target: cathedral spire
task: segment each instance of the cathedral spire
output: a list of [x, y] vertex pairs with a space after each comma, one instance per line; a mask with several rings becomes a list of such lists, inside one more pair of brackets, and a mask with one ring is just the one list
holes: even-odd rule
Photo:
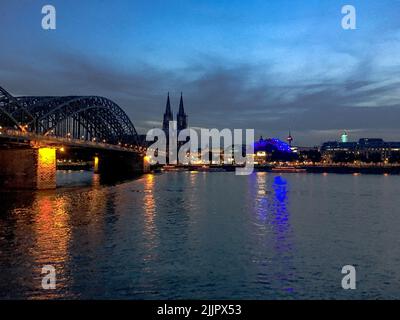
[[165, 116], [169, 116], [171, 119], [171, 121], [173, 117], [171, 107], [170, 100], [169, 91], [168, 94], [166, 106]]
[[187, 116], [185, 113], [183, 99], [183, 94], [181, 91], [181, 96], [180, 100], [179, 109], [177, 116], [177, 123], [178, 131], [180, 131], [187, 128], [188, 126]]
[[173, 114], [171, 108], [169, 93], [168, 91], [168, 94], [166, 106], [165, 112], [163, 118], [163, 128], [164, 132], [168, 135], [169, 129], [169, 122], [172, 121], [173, 121]]
[[181, 92], [180, 102], [178, 115], [185, 115], [184, 109], [183, 98], [183, 93]]

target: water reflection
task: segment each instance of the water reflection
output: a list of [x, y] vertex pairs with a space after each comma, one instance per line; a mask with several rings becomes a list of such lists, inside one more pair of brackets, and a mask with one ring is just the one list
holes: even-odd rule
[[[62, 298], [68, 296], [75, 296], [74, 289], [74, 284], [88, 285], [87, 273], [71, 272], [84, 266], [91, 271], [98, 269], [98, 260], [95, 259], [96, 255], [102, 255], [102, 250], [111, 250], [108, 254], [112, 254], [112, 249], [107, 246], [107, 238], [112, 238], [115, 233], [115, 226], [119, 218], [115, 210], [117, 201], [111, 188], [100, 187], [99, 175], [92, 175], [93, 183], [92, 187], [85, 187], [81, 188], [73, 187], [51, 191], [31, 192], [1, 193], [3, 211], [0, 220], [0, 252], [4, 255], [2, 271], [4, 275], [0, 277], [0, 294], [12, 292], [6, 288], [13, 288], [14, 298], [19, 296], [32, 299]], [[57, 290], [42, 290], [41, 283], [43, 276], [41, 272], [44, 265], [51, 265], [55, 267], [57, 280]], [[74, 252], [81, 252], [77, 256]]]
[[260, 279], [268, 282], [278, 280], [283, 291], [289, 293], [294, 291], [292, 284], [294, 277], [292, 270], [293, 249], [292, 236], [292, 231], [290, 221], [290, 214], [288, 209], [289, 199], [289, 187], [288, 182], [283, 176], [274, 176], [260, 172], [255, 175], [256, 189], [252, 189], [255, 193], [255, 212], [258, 219], [262, 224], [260, 226], [260, 233], [266, 242], [266, 247], [269, 252], [272, 252], [272, 256], [265, 257], [269, 260], [272, 259], [272, 265], [275, 269], [279, 265], [279, 269], [273, 270], [275, 274], [271, 274], [269, 270], [263, 270], [269, 266], [264, 260], [261, 264], [261, 268], [260, 277], [266, 279]]
[[101, 184], [101, 178], [100, 174], [93, 174], [92, 179], [92, 186], [95, 187], [99, 187]]
[[32, 207], [36, 209], [33, 227], [35, 231], [35, 244], [31, 251], [33, 258], [33, 263], [37, 287], [40, 291], [41, 279], [42, 279], [41, 268], [45, 265], [51, 265], [55, 267], [57, 273], [58, 291], [47, 291], [45, 296], [41, 295], [41, 298], [54, 298], [58, 297], [63, 285], [67, 282], [67, 276], [65, 268], [68, 258], [71, 230], [70, 217], [67, 208], [67, 200], [63, 197], [59, 197], [52, 195], [39, 195], [34, 202]]
[[274, 191], [274, 200], [271, 208], [274, 214], [274, 219], [271, 221], [277, 233], [276, 244], [280, 251], [286, 250], [290, 250], [290, 243], [288, 243], [288, 233], [290, 230], [290, 226], [288, 206], [288, 183], [285, 179], [280, 176], [276, 176], [274, 180], [272, 187]]
[[253, 175], [252, 177], [256, 179], [255, 183], [251, 180], [251, 184], [255, 186], [256, 190], [254, 190], [254, 187], [250, 186], [253, 190], [254, 193], [256, 193], [255, 197], [256, 205], [256, 213], [259, 219], [263, 222], [265, 222], [267, 218], [268, 214], [268, 193], [267, 189], [266, 184], [267, 173], [263, 172], [259, 172], [259, 173]]
[[146, 225], [150, 226], [154, 225], [154, 217], [156, 210], [156, 205], [154, 191], [154, 175], [152, 174], [147, 174], [144, 179], [144, 194], [145, 192], [144, 199], [143, 208], [144, 208], [146, 220]]
[[[146, 175], [137, 180], [122, 184], [102, 186], [97, 175], [82, 175], [85, 186], [76, 186], [74, 173], [64, 179], [69, 186], [49, 192], [36, 192], [0, 193], [1, 210], [0, 215], [0, 298], [176, 299], [210, 299], [347, 298], [340, 287], [340, 275], [337, 271], [338, 260], [347, 262], [354, 258], [354, 247], [359, 253], [359, 263], [370, 267], [371, 277], [364, 282], [373, 293], [370, 297], [398, 297], [398, 289], [395, 285], [383, 284], [382, 279], [395, 283], [398, 276], [398, 256], [395, 251], [388, 249], [399, 233], [398, 210], [400, 204], [396, 193], [400, 178], [330, 175], [309, 175], [258, 173], [248, 177], [239, 177], [229, 173], [205, 173], [171, 172], [166, 174]], [[41, 268], [46, 264], [56, 265], [57, 288], [54, 292], [41, 289]], [[350, 185], [354, 179], [360, 182], [349, 192], [343, 192], [343, 185]], [[92, 186], [86, 186], [87, 178], [94, 181]], [[329, 281], [334, 274], [338, 275], [338, 281]], [[356, 297], [363, 297], [364, 293], [360, 292]]]
[[155, 223], [155, 219], [157, 207], [155, 197], [155, 183], [153, 174], [147, 174], [144, 179], [144, 196], [143, 200], [144, 222], [144, 228], [143, 233], [146, 240], [145, 244], [147, 249], [147, 254], [143, 260], [147, 261], [154, 259], [154, 250], [157, 246], [157, 227]]
[[[66, 267], [70, 258], [71, 227], [71, 221], [68, 209], [69, 200], [53, 191], [36, 193], [26, 192], [2, 194], [7, 196], [2, 203], [6, 211], [2, 212], [0, 223], [0, 245], [2, 256], [2, 275], [0, 279], [0, 294], [5, 292], [3, 286], [17, 290], [13, 297], [35, 298], [58, 298], [64, 295], [66, 285], [69, 281], [69, 274]], [[41, 286], [42, 276], [41, 272], [44, 265], [51, 265], [55, 267], [57, 275], [57, 290], [44, 291]]]

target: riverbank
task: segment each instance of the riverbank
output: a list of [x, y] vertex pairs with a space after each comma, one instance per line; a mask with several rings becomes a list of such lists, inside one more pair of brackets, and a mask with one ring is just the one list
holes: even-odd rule
[[[264, 165], [254, 165], [254, 172], [281, 172], [280, 171], [287, 173], [301, 173], [299, 172], [322, 174], [326, 173], [347, 174], [400, 174], [400, 165], [337, 165], [333, 164], [325, 165], [320, 164], [310, 165], [301, 165], [291, 164], [283, 165], [268, 164]], [[153, 168], [153, 171], [157, 172], [166, 171], [187, 171], [210, 172], [234, 172], [238, 166], [236, 165], [195, 165], [193, 166], [181, 165], [170, 166], [158, 166]]]
[[304, 170], [305, 168], [308, 173], [327, 173], [348, 174], [400, 174], [400, 166], [341, 166], [329, 165], [331, 166], [323, 165], [316, 165], [314, 166], [303, 166]]

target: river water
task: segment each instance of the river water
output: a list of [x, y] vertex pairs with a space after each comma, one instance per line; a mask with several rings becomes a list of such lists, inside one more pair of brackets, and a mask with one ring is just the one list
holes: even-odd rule
[[[98, 176], [88, 172], [58, 172], [59, 189], [54, 191], [1, 193], [0, 232], [0, 298], [61, 299], [258, 299], [365, 299], [400, 298], [400, 176], [291, 174], [258, 173], [245, 177], [223, 172], [174, 172], [144, 175], [135, 180], [113, 185], [103, 185]], [[354, 265], [357, 271], [357, 289], [348, 291], [341, 289], [342, 269], [346, 265]], [[56, 290], [42, 289], [42, 268], [46, 265], [53, 265], [56, 271]]]

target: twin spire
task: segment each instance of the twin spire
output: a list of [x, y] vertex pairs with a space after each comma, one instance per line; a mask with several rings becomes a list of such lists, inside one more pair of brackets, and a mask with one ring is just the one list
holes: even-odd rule
[[[185, 113], [183, 99], [183, 94], [181, 91], [181, 94], [178, 113], [177, 114], [177, 127], [178, 131], [185, 129], [188, 127], [187, 118], [188, 118], [186, 114]], [[171, 105], [169, 91], [168, 93], [166, 107], [165, 113], [164, 114], [163, 125], [163, 129], [164, 131], [168, 131], [170, 121], [173, 121], [173, 115]]]

